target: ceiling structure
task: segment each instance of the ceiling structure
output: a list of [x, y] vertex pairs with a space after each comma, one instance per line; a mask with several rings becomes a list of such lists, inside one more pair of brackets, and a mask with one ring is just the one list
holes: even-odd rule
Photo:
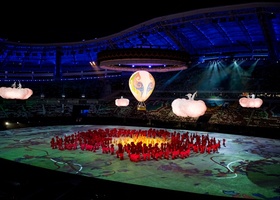
[[[99, 67], [98, 54], [109, 50], [142, 49], [166, 50], [177, 52], [185, 52], [189, 57], [186, 61], [185, 66], [190, 67], [197, 64], [219, 59], [262, 59], [271, 62], [278, 62], [280, 58], [280, 3], [275, 3], [259, 2], [253, 3], [207, 8], [184, 12], [152, 19], [112, 35], [100, 38], [78, 42], [68, 43], [36, 44], [18, 43], [0, 39], [0, 81], [13, 81], [18, 80], [23, 81], [38, 80], [42, 81], [53, 80], [84, 79], [102, 75], [107, 76], [120, 74], [121, 70], [114, 68]], [[132, 65], [138, 63], [125, 62], [125, 67], [132, 67]], [[140, 61], [137, 59], [132, 62]], [[117, 66], [115, 62], [113, 67]]]

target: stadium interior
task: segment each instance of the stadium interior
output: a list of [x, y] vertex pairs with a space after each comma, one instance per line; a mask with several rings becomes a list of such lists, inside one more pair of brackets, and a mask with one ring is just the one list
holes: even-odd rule
[[[280, 7], [280, 3], [257, 2], [189, 11], [152, 19], [115, 34], [101, 38], [79, 42], [43, 44], [17, 43], [0, 38], [0, 87], [11, 87], [13, 83], [20, 84], [22, 88], [32, 88], [33, 94], [27, 99], [0, 99], [0, 130], [6, 130], [42, 126], [94, 124], [99, 125], [115, 125], [183, 129], [237, 134], [251, 136], [279, 139], [280, 117]], [[145, 102], [147, 110], [141, 111], [136, 109], [138, 102], [131, 93], [128, 82], [131, 74], [138, 70], [145, 70], [150, 72], [154, 77], [156, 83], [153, 93]], [[172, 111], [171, 102], [177, 98], [186, 98], [187, 94], [197, 92], [195, 99], [204, 101], [208, 107], [204, 115], [196, 118], [176, 116]], [[241, 107], [238, 100], [242, 97], [253, 94], [264, 101], [260, 108], [247, 108]], [[23, 166], [18, 166], [12, 162], [1, 160], [2, 167], [7, 170], [12, 169], [16, 171], [18, 167], [23, 168], [10, 177], [23, 176], [24, 170], [40, 174], [40, 169]], [[131, 101], [128, 106], [120, 107], [116, 106], [115, 101], [123, 96]], [[6, 180], [11, 184], [3, 187], [15, 195], [17, 186], [14, 180]], [[106, 199], [106, 196], [91, 196], [84, 199]], [[2, 191], [3, 197], [7, 195], [6, 191]], [[42, 179], [48, 178], [45, 174]]]

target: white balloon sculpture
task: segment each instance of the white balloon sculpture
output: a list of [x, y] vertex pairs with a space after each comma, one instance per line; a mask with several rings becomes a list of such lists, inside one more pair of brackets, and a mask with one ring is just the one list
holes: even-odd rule
[[254, 94], [250, 95], [245, 96], [247, 97], [243, 97], [239, 99], [239, 103], [242, 107], [253, 108], [258, 108], [263, 104], [263, 100], [259, 98], [256, 98]]
[[129, 104], [129, 99], [125, 98], [124, 99], [122, 95], [121, 98], [115, 99], [115, 105], [119, 107], [128, 106]]
[[182, 98], [178, 98], [174, 100], [171, 104], [173, 113], [181, 117], [198, 117], [204, 115], [207, 109], [206, 104], [201, 100], [194, 100], [194, 98], [197, 93], [196, 91], [194, 94], [190, 94], [190, 93], [186, 95], [188, 98], [189, 99]]
[[31, 89], [27, 88], [22, 88], [22, 87], [21, 83], [18, 83], [18, 87], [17, 88], [16, 83], [15, 81], [12, 85], [12, 87], [0, 87], [0, 95], [2, 98], [9, 99], [19, 99], [24, 100], [29, 98], [33, 93], [33, 91]]

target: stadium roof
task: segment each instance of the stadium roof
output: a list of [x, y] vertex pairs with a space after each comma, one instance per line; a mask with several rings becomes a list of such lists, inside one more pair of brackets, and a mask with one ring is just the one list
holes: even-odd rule
[[259, 2], [199, 9], [160, 17], [149, 20], [122, 31], [109, 36], [76, 42], [66, 43], [36, 44], [13, 42], [4, 39], [0, 39], [0, 79], [5, 79], [5, 75], [20, 72], [25, 76], [30, 73], [35, 74], [50, 73], [55, 74], [82, 73], [89, 73], [100, 70], [96, 64], [98, 61], [98, 53], [107, 50], [142, 48], [155, 49], [164, 49], [185, 52], [190, 55], [190, 59], [189, 66], [215, 59], [264, 59], [270, 62], [278, 62], [280, 58], [280, 3], [270, 2]]

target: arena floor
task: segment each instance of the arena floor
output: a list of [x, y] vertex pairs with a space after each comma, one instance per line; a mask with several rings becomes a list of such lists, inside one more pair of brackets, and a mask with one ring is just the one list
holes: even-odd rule
[[[36, 199], [46, 197], [50, 199], [68, 199], [74, 196], [78, 196], [82, 199], [108, 199], [112, 196], [119, 197], [144, 197], [150, 195], [154, 192], [157, 196], [173, 195], [177, 194], [183, 197], [192, 194], [197, 194], [206, 197], [217, 197], [251, 199], [268, 199], [273, 200], [280, 199], [280, 140], [258, 137], [236, 135], [232, 134], [173, 129], [165, 129], [168, 131], [183, 134], [187, 132], [190, 134], [207, 135], [223, 142], [217, 152], [203, 153], [191, 151], [190, 156], [185, 158], [167, 159], [161, 158], [157, 160], [153, 159], [144, 161], [132, 162], [125, 153], [123, 160], [117, 158], [116, 154], [103, 153], [101, 149], [94, 152], [80, 149], [72, 150], [60, 150], [51, 148], [51, 139], [57, 136], [62, 137], [83, 131], [101, 129], [119, 129], [146, 130], [148, 127], [124, 126], [80, 125], [58, 125], [56, 126], [28, 127], [0, 131], [0, 154], [2, 169], [2, 174], [9, 175], [5, 180], [14, 186], [2, 186], [1, 199]], [[93, 182], [89, 182], [91, 187], [87, 184], [83, 185], [79, 178], [84, 178]], [[21, 171], [21, 166], [32, 166], [31, 170]], [[71, 178], [65, 179], [61, 177], [68, 173]], [[13, 164], [9, 165], [3, 164], [6, 160]], [[81, 188], [91, 188], [85, 191]], [[41, 172], [37, 169], [47, 170]]]

